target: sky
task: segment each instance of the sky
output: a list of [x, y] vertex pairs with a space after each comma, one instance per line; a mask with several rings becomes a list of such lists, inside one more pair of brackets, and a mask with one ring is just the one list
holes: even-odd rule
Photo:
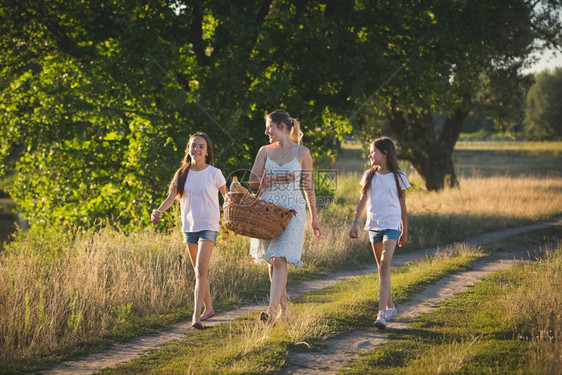
[[547, 69], [552, 70], [557, 67], [562, 67], [562, 52], [558, 52], [555, 57], [553, 50], [546, 50], [542, 55], [539, 60], [534, 66], [530, 68], [525, 70], [525, 72], [534, 73], [539, 73]]

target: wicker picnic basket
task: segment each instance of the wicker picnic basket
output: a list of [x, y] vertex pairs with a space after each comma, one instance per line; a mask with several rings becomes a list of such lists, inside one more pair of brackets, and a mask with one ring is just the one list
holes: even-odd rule
[[288, 209], [260, 199], [260, 191], [255, 196], [238, 192], [229, 192], [226, 197], [223, 207], [225, 222], [228, 229], [238, 234], [254, 238], [270, 240], [275, 238], [286, 228], [296, 211]]

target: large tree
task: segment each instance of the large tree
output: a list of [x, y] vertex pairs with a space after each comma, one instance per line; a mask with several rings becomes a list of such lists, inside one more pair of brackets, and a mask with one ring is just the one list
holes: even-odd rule
[[[487, 71], [492, 78], [514, 70], [531, 49], [530, 42], [540, 37], [556, 42], [557, 33], [538, 35], [547, 28], [535, 26], [552, 21], [546, 10], [557, 9], [560, 3], [543, 1], [548, 8], [542, 13], [526, 1], [376, 1], [200, 0], [159, 0], [140, 2], [135, 0], [49, 1], [29, 0], [3, 3], [0, 7], [0, 123], [0, 173], [14, 168], [19, 175], [10, 192], [31, 223], [73, 222], [81, 224], [112, 215], [126, 224], [147, 222], [149, 210], [163, 197], [169, 179], [181, 159], [188, 135], [196, 130], [205, 130], [214, 138], [219, 166], [226, 171], [239, 167], [248, 167], [259, 146], [264, 143], [262, 115], [280, 106], [303, 121], [306, 142], [317, 155], [334, 152], [333, 139], [351, 130], [349, 120], [361, 111], [365, 98], [377, 98], [379, 111], [387, 117], [401, 145], [402, 155], [413, 162], [432, 190], [440, 188], [445, 175], [455, 176], [450, 156], [463, 119], [473, 104], [480, 75]], [[439, 132], [435, 131], [433, 113], [447, 114]], [[401, 71], [379, 92], [372, 92], [401, 67]]]
[[447, 182], [451, 187], [458, 184], [452, 159], [452, 154], [464, 121], [473, 108], [484, 106], [493, 110], [497, 118], [509, 120], [508, 112], [513, 106], [514, 98], [521, 97], [521, 83], [527, 79], [520, 72], [531, 52], [536, 49], [560, 44], [560, 15], [561, 3], [557, 1], [473, 1], [437, 1], [398, 3], [394, 13], [387, 16], [397, 18], [401, 16], [412, 21], [402, 24], [401, 31], [393, 30], [395, 37], [387, 58], [403, 68], [390, 83], [377, 93], [375, 105], [379, 113], [386, 118], [401, 147], [401, 156], [410, 161], [423, 178], [429, 190], [440, 190]]
[[354, 104], [350, 97], [369, 82], [360, 75], [368, 66], [376, 66], [380, 52], [358, 36], [367, 20], [358, 9], [338, 3], [259, 0], [249, 1], [153, 1], [119, 0], [74, 1], [52, 0], [4, 3], [0, 8], [0, 67], [2, 74], [0, 81], [0, 174], [14, 168], [18, 177], [10, 192], [21, 210], [33, 224], [60, 222], [82, 224], [112, 215], [126, 224], [147, 221], [149, 211], [163, 195], [174, 169], [179, 165], [188, 135], [196, 130], [205, 130], [214, 139], [219, 166], [226, 170], [249, 166], [258, 146], [264, 143], [262, 115], [278, 107], [285, 107], [303, 122], [306, 141], [317, 155], [333, 152], [333, 138], [350, 130], [345, 114]]

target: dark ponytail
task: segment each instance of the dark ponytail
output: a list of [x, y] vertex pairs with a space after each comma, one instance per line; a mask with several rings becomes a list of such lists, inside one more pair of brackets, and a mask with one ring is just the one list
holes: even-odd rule
[[378, 167], [376, 166], [374, 166], [367, 172], [365, 184], [362, 186], [361, 190], [361, 194], [366, 195], [371, 185], [372, 179], [373, 178], [375, 173], [378, 169]]

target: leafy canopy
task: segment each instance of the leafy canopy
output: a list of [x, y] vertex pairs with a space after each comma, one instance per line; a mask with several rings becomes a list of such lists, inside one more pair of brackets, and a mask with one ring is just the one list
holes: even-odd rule
[[513, 71], [520, 65], [538, 37], [553, 45], [559, 42], [553, 9], [560, 9], [559, 1], [539, 1], [545, 7], [539, 12], [530, 1], [374, 1], [201, 0], [166, 0], [146, 2], [131, 0], [68, 1], [52, 0], [48, 2], [13, 2], [0, 4], [0, 173], [18, 172], [10, 193], [32, 225], [73, 223], [83, 225], [109, 216], [132, 228], [148, 223], [149, 213], [165, 195], [167, 185], [182, 158], [188, 136], [199, 129], [208, 133], [214, 141], [217, 164], [225, 173], [250, 166], [259, 146], [265, 143], [263, 115], [277, 108], [284, 108], [302, 121], [306, 142], [316, 158], [337, 153], [334, 139], [350, 132], [358, 114], [374, 104], [378, 113], [408, 120], [393, 129], [402, 146], [401, 157], [423, 161], [435, 139], [445, 138], [449, 149], [455, 142], [454, 131], [439, 133], [420, 120], [437, 111], [450, 116], [469, 110], [474, 99], [475, 79], [483, 72]]

